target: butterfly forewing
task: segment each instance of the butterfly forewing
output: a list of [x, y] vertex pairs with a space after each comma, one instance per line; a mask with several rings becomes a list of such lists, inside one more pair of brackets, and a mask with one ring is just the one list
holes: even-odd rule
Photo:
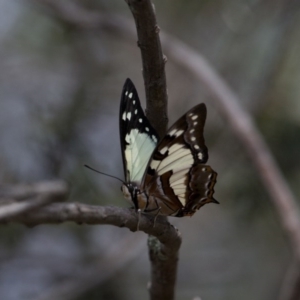
[[180, 118], [168, 131], [166, 135], [157, 146], [153, 153], [141, 186], [157, 203], [161, 214], [179, 216], [191, 215], [204, 204], [217, 201], [213, 199], [213, 188], [216, 181], [217, 174], [208, 166], [204, 165], [208, 159], [208, 152], [204, 141], [203, 132], [206, 116], [206, 106], [202, 103], [193, 108]]
[[150, 158], [155, 148], [158, 141], [158, 135], [144, 115], [136, 89], [130, 79], [127, 79], [124, 85], [121, 98], [120, 113], [120, 132], [121, 146], [126, 182], [136, 182], [140, 183], [143, 177]]

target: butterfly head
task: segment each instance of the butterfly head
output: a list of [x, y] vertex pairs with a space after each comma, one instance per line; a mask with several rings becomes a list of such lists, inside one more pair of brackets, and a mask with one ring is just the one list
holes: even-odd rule
[[122, 191], [125, 199], [130, 203], [132, 204], [133, 203], [135, 208], [137, 209], [139, 208], [138, 206], [137, 195], [139, 192], [139, 190], [136, 185], [132, 183], [127, 183], [129, 184], [123, 184], [121, 188]]
[[130, 203], [132, 204], [133, 203], [136, 210], [140, 209], [141, 210], [143, 211], [145, 209], [147, 202], [147, 197], [145, 193], [141, 192], [137, 185], [134, 183], [129, 183], [127, 184], [123, 184], [121, 188], [122, 191], [125, 199]]

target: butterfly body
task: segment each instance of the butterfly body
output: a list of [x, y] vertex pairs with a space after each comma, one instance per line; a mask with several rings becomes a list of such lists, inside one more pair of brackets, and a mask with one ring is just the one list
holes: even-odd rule
[[126, 183], [122, 187], [124, 198], [133, 203], [136, 210], [157, 215], [174, 216], [179, 217], [192, 215], [203, 205], [211, 202], [218, 203], [213, 197], [217, 174], [211, 167], [205, 164], [208, 159], [208, 152], [204, 142], [203, 132], [206, 116], [206, 107], [203, 103], [196, 106], [185, 114], [168, 130], [166, 135], [159, 141], [159, 137], [142, 110], [136, 89], [130, 79], [126, 79], [122, 94], [120, 112], [120, 133], [122, 153]]

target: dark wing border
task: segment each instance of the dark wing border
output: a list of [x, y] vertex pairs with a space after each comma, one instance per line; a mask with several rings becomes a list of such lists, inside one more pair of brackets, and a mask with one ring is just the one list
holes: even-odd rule
[[[139, 130], [139, 132], [144, 133], [152, 137], [152, 140], [158, 142], [159, 138], [157, 133], [148, 120], [143, 111], [137, 91], [132, 81], [128, 77], [124, 84], [121, 96], [120, 108], [119, 113], [119, 123], [120, 141], [124, 174], [127, 182], [131, 179], [127, 175], [127, 169], [125, 154], [126, 142], [125, 137], [131, 130], [135, 128]], [[124, 120], [122, 119], [124, 112], [131, 113], [132, 118], [129, 121], [127, 118]], [[138, 121], [142, 117], [142, 124]], [[136, 109], [138, 110], [137, 114], [134, 113]], [[135, 102], [133, 105], [133, 100]], [[146, 132], [146, 128], [148, 129]]]

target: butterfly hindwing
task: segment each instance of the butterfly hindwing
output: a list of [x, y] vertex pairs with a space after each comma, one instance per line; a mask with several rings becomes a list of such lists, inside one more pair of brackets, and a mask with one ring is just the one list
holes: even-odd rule
[[208, 153], [203, 136], [203, 132], [206, 116], [206, 108], [205, 104], [199, 104], [193, 108], [184, 115], [170, 128], [165, 136], [157, 146], [154, 151], [148, 166], [147, 172], [142, 183], [142, 188], [149, 192], [156, 202], [161, 214], [179, 216], [191, 215], [203, 205], [210, 202], [217, 202], [213, 198], [213, 187], [216, 181], [217, 173], [212, 170], [209, 166], [204, 165], [208, 159]]
[[136, 89], [130, 79], [127, 79], [124, 85], [121, 98], [120, 113], [120, 130], [121, 148], [126, 182], [135, 182], [140, 183], [144, 174], [150, 158], [158, 142], [158, 135], [144, 114]]

